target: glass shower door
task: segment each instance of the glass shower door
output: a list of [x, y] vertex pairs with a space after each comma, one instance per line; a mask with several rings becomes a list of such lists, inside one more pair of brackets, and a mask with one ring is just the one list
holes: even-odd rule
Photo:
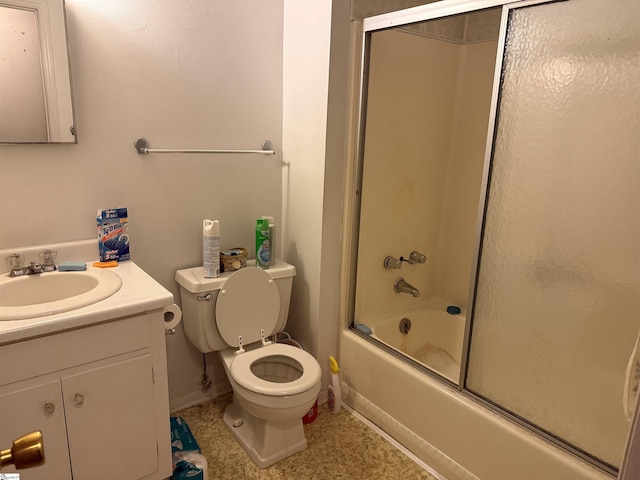
[[476, 285], [472, 327], [465, 388], [582, 455], [600, 462], [604, 468], [613, 472], [620, 466], [629, 425], [622, 408], [625, 370], [640, 328], [640, 89], [640, 1], [572, 0], [563, 2], [515, 8], [508, 13], [502, 75]]

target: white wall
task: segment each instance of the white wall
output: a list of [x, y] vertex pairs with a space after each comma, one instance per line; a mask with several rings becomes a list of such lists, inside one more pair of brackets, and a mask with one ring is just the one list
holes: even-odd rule
[[[282, 221], [282, 68], [283, 0], [195, 1], [170, 2], [111, 0], [96, 2], [66, 0], [69, 46], [78, 136], [78, 145], [0, 145], [0, 249], [95, 237], [95, 209], [119, 206], [129, 207], [132, 259], [179, 298], [174, 271], [201, 263], [201, 220], [208, 217], [221, 220], [222, 247], [253, 246], [254, 219], [261, 215], [273, 215], [279, 225]], [[201, 374], [202, 358], [179, 331], [177, 336], [167, 338], [171, 406], [201, 397], [196, 381]], [[264, 138], [274, 141], [276, 156], [138, 155], [132, 146], [135, 137], [145, 136], [153, 147], [176, 148], [259, 148]], [[208, 355], [213, 394], [227, 388], [226, 377], [215, 354]], [[315, 218], [321, 214], [320, 199], [297, 198], [301, 216]], [[304, 284], [304, 274], [315, 269], [302, 264], [297, 280]], [[310, 281], [312, 290], [317, 291], [317, 280]], [[295, 299], [298, 305], [307, 299]]]
[[[327, 377], [327, 355], [336, 353], [337, 317], [321, 316], [324, 307], [320, 291], [322, 267], [328, 257], [323, 248], [324, 201], [327, 115], [331, 26], [331, 0], [310, 1], [284, 0], [283, 104], [283, 224], [283, 258], [296, 266], [298, 275], [294, 282], [289, 320], [287, 328], [309, 352], [318, 358], [323, 368], [323, 393], [326, 389]], [[330, 300], [337, 302], [337, 290]], [[337, 263], [337, 254], [332, 263]]]

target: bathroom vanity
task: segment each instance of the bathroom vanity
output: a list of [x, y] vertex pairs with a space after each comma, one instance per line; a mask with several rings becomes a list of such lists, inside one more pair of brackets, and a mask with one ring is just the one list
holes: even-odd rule
[[[91, 305], [65, 312], [26, 319], [0, 321], [0, 448], [8, 448], [16, 437], [35, 430], [42, 430], [46, 463], [37, 467], [19, 470], [21, 480], [51, 479], [60, 480], [113, 480], [162, 479], [172, 476], [164, 319], [165, 309], [173, 303], [173, 296], [130, 260], [110, 270], [123, 280], [120, 289], [109, 297]], [[2, 473], [15, 472], [12, 466], [3, 469]]]

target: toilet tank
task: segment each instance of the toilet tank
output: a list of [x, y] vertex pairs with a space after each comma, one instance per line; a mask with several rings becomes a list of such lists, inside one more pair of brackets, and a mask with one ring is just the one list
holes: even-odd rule
[[[225, 349], [229, 347], [220, 334], [216, 325], [215, 310], [218, 294], [225, 282], [235, 272], [222, 272], [218, 278], [203, 278], [203, 266], [177, 270], [175, 278], [180, 286], [181, 307], [183, 314], [183, 325], [187, 338], [199, 351], [206, 353]], [[280, 300], [280, 308], [278, 321], [274, 333], [283, 331], [286, 325], [289, 308], [293, 278], [297, 274], [294, 266], [280, 260], [276, 260], [276, 264], [265, 270], [274, 280], [278, 288]], [[247, 260], [247, 267], [255, 267], [255, 260]]]

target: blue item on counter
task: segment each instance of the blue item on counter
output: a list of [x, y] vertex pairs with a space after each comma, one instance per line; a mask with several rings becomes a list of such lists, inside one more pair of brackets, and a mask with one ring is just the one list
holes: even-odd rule
[[86, 262], [70, 261], [60, 263], [57, 267], [59, 271], [83, 271], [87, 269], [87, 265]]

